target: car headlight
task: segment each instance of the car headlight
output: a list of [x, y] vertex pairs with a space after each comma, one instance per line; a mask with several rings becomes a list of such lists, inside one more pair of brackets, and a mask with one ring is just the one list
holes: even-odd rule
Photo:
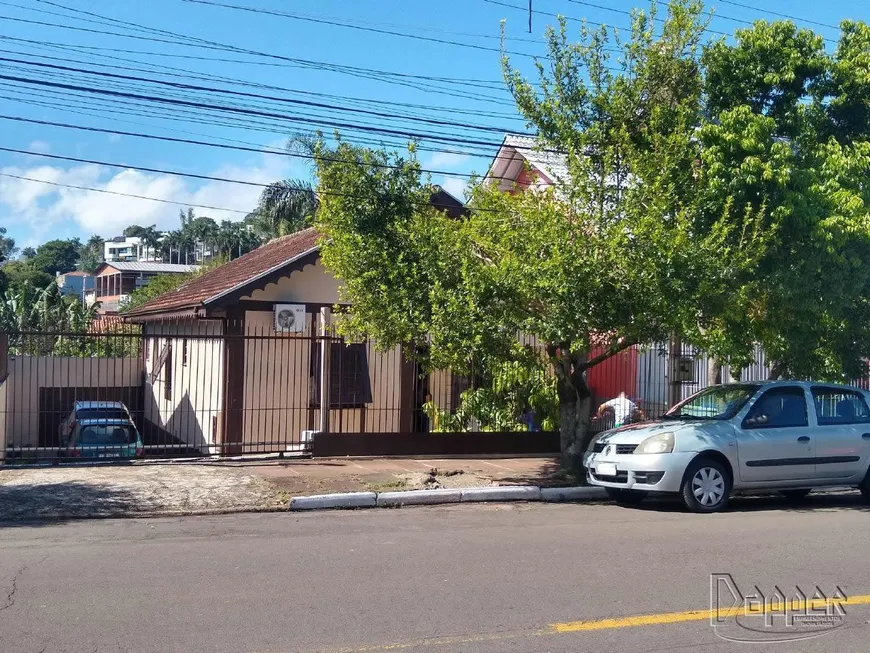
[[674, 432], [664, 432], [649, 437], [644, 440], [640, 444], [635, 450], [634, 454], [650, 454], [671, 453], [674, 448]]
[[593, 437], [590, 441], [587, 447], [587, 451], [589, 452], [593, 451], [595, 445], [601, 437], [604, 434], [598, 434]]

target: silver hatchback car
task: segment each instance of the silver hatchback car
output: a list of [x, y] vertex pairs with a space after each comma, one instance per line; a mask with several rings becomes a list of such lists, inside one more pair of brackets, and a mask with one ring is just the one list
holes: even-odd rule
[[676, 493], [688, 509], [699, 513], [723, 510], [732, 491], [777, 490], [791, 498], [802, 498], [814, 488], [829, 486], [854, 486], [870, 503], [870, 394], [856, 387], [809, 382], [779, 381], [729, 384], [709, 387], [683, 401], [654, 422], [630, 425], [601, 433], [594, 438], [583, 458], [590, 484], [604, 487], [615, 501], [628, 504], [641, 501], [650, 493]]

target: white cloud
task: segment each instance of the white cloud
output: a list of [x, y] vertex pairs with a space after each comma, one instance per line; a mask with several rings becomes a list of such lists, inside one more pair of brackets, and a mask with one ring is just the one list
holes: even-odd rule
[[455, 169], [468, 161], [472, 158], [467, 155], [451, 153], [452, 152], [436, 152], [423, 161], [422, 167], [428, 169]]
[[[201, 181], [173, 175], [146, 173], [130, 169], [121, 170], [95, 165], [82, 165], [68, 168], [45, 166], [1, 168], [0, 172], [61, 184], [83, 186], [132, 195], [170, 200], [179, 204], [170, 204], [131, 197], [55, 186], [23, 180], [0, 177], [0, 209], [5, 207], [12, 220], [28, 223], [32, 229], [28, 237], [50, 230], [51, 225], [68, 225], [71, 220], [85, 235], [96, 233], [105, 237], [117, 235], [129, 224], [155, 224], [162, 229], [177, 229], [179, 209], [188, 206], [204, 205], [238, 210], [242, 213], [204, 208], [196, 209], [197, 215], [206, 215], [218, 221], [225, 219], [239, 220], [255, 206], [263, 187], [215, 181]], [[287, 177], [293, 169], [290, 161], [281, 157], [265, 155], [251, 166], [225, 165], [206, 174], [213, 176], [265, 184]]]
[[48, 153], [50, 150], [50, 144], [44, 141], [40, 140], [35, 140], [28, 144], [28, 150], [33, 151], [31, 152]]

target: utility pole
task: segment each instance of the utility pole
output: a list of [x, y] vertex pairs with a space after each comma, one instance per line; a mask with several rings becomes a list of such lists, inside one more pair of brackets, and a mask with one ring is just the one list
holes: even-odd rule
[[532, 32], [532, 27], [533, 7], [532, 9], [533, 0], [529, 0], [529, 6], [528, 10], [529, 14], [528, 23], [528, 30], [531, 35]]

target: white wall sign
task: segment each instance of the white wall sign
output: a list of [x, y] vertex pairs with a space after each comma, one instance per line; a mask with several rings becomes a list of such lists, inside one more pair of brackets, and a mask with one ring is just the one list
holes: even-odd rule
[[305, 306], [300, 304], [275, 304], [274, 309], [274, 317], [275, 331], [279, 333], [296, 333], [304, 331], [306, 322], [305, 316], [306, 316]]

